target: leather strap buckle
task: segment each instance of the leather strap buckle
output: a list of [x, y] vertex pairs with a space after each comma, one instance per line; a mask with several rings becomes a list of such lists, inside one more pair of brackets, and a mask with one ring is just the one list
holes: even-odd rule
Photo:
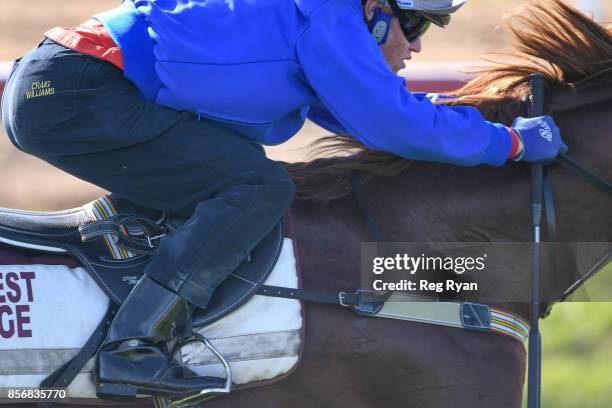
[[473, 330], [488, 331], [491, 327], [491, 314], [490, 309], [487, 305], [465, 302], [461, 304], [460, 311], [461, 322], [464, 328]]
[[152, 240], [158, 240], [163, 237], [166, 236], [166, 233], [161, 233], [163, 234], [152, 235], [154, 236], [148, 235], [146, 235], [146, 241], [150, 248], [155, 248], [157, 247], [153, 244]]
[[[132, 215], [117, 214], [112, 217], [100, 220], [88, 221], [82, 224], [78, 227], [83, 242], [86, 243], [106, 236], [111, 238], [115, 244], [124, 246], [126, 248], [140, 254], [154, 254], [157, 246], [155, 241], [166, 235], [167, 229], [164, 225], [160, 225], [153, 221], [148, 219]], [[128, 228], [131, 224], [132, 228]]]
[[352, 305], [346, 302], [345, 298], [348, 296], [347, 292], [342, 291], [338, 293], [338, 302], [340, 306], [347, 307], [351, 307]]
[[357, 299], [356, 303], [352, 306], [352, 310], [359, 315], [370, 316], [374, 316], [379, 313], [388, 299], [389, 299], [393, 292], [384, 292], [368, 291], [359, 289], [354, 293]]

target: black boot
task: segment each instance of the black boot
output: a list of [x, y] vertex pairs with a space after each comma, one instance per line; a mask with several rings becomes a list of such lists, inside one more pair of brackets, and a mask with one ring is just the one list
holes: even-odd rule
[[103, 398], [132, 398], [139, 394], [173, 396], [179, 397], [192, 394], [204, 388], [223, 387], [224, 380], [218, 378], [197, 376], [190, 370], [182, 366], [170, 356], [167, 343], [173, 340], [177, 319], [186, 317], [189, 309], [186, 301], [178, 295], [157, 283], [146, 275], [144, 275], [121, 306], [118, 311], [109, 329], [109, 333], [96, 357], [95, 381], [98, 385], [97, 396]]

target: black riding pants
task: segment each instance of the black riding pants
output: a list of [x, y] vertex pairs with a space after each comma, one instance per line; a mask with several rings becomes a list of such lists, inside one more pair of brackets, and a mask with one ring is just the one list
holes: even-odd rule
[[149, 276], [199, 307], [206, 307], [212, 292], [238, 265], [261, 238], [267, 234], [288, 208], [293, 196], [294, 186], [283, 165], [266, 158], [261, 146], [225, 128], [219, 123], [145, 101], [135, 86], [112, 64], [73, 51], [46, 39], [17, 63], [7, 84], [3, 101], [3, 121], [8, 134], [17, 147], [48, 162], [56, 167], [141, 205], [190, 217], [183, 226], [161, 240], [158, 253], [146, 269]]

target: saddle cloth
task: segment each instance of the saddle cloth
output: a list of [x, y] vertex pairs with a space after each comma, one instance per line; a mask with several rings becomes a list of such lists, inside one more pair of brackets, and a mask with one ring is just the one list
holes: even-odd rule
[[[110, 299], [84, 267], [66, 264], [66, 257], [41, 256], [29, 257], [9, 247], [0, 247], [0, 349], [0, 403], [4, 402], [9, 388], [38, 386], [42, 380], [78, 353], [106, 312]], [[219, 320], [196, 330], [208, 339], [230, 364], [234, 383], [238, 386], [263, 380], [267, 382], [286, 376], [296, 367], [300, 357], [304, 323], [300, 301], [295, 300], [254, 295], [237, 309]], [[265, 283], [271, 285], [299, 288], [299, 278], [291, 229], [285, 228], [281, 251], [276, 263]], [[177, 357], [199, 374], [224, 377], [223, 367], [210, 351], [198, 344], [185, 345]], [[95, 364], [92, 357], [68, 388], [70, 398], [95, 398], [95, 388], [90, 375]]]

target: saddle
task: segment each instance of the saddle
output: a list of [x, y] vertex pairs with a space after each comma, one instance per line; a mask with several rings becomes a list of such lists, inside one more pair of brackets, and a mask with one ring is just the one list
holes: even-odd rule
[[[52, 212], [42, 212], [0, 208], [0, 250], [6, 249], [7, 254], [17, 252], [26, 259], [45, 259], [41, 263], [54, 265], [56, 261], [75, 271], [74, 281], [78, 288], [83, 278], [90, 282], [91, 310], [96, 312], [97, 328], [84, 331], [79, 338], [90, 337], [76, 349], [71, 343], [64, 343], [79, 351], [69, 356], [61, 367], [55, 368], [51, 360], [44, 372], [46, 377], [32, 380], [42, 388], [67, 388], [79, 374], [87, 373], [92, 369], [87, 367], [105, 337], [114, 314], [138, 281], [155, 254], [158, 245], [163, 236], [171, 233], [187, 221], [186, 217], [143, 207], [114, 196], [109, 195], [77, 208]], [[196, 309], [189, 327], [178, 327], [177, 338], [171, 353], [181, 364], [205, 372], [198, 375], [213, 376], [225, 381], [225, 387], [199, 390], [189, 397], [173, 401], [162, 396], [155, 397], [157, 402], [174, 407], [196, 402], [201, 398], [229, 393], [233, 388], [262, 378], [266, 380], [281, 376], [293, 369], [299, 360], [297, 356], [282, 354], [291, 357], [286, 361], [277, 361], [274, 350], [286, 350], [302, 341], [300, 306], [284, 307], [282, 314], [283, 324], [250, 324], [246, 329], [242, 323], [246, 317], [270, 309], [261, 307], [267, 304], [277, 306], [279, 300], [262, 300], [262, 296], [253, 296], [268, 287], [265, 282], [289, 286], [284, 289], [294, 294], [297, 277], [294, 263], [292, 276], [293, 248], [287, 234], [293, 233], [280, 220], [220, 286], [215, 291], [206, 310]], [[264, 372], [250, 369], [256, 364], [265, 364], [252, 358], [246, 367], [230, 367], [230, 362], [235, 365], [238, 358], [244, 364], [245, 349], [239, 346], [255, 342], [260, 346], [258, 358], [263, 356], [276, 365], [271, 372], [268, 366]], [[74, 389], [91, 399], [82, 377]], [[39, 408], [49, 408], [53, 404], [49, 402], [39, 402]], [[52, 280], [52, 271], [47, 270], [46, 276]], [[279, 340], [287, 342], [287, 346], [277, 344]], [[235, 383], [232, 368], [236, 368]], [[29, 372], [30, 377], [38, 374]]]
[[[90, 275], [110, 300], [107, 312], [78, 354], [41, 382], [40, 387], [68, 386], [95, 353], [105, 337], [113, 316], [120, 305], [127, 297], [144, 272], [145, 268], [155, 254], [160, 239], [182, 225], [188, 219], [140, 206], [118, 197], [108, 195], [81, 207], [55, 212], [39, 212], [0, 208], [0, 243], [26, 251], [66, 254], [77, 260]], [[208, 340], [195, 331], [225, 316], [242, 305], [261, 287], [272, 271], [281, 252], [283, 241], [283, 229], [280, 221], [253, 249], [248, 256], [215, 291], [206, 310], [196, 309], [192, 316], [190, 327], [178, 327], [181, 346], [197, 340], [202, 343], [223, 363], [225, 371], [225, 387], [205, 389], [185, 399], [173, 402], [172, 406], [213, 394], [230, 393], [232, 386], [231, 370], [227, 361], [212, 345]], [[40, 408], [49, 408], [51, 403], [39, 403]]]
[[[117, 197], [110, 195], [84, 206], [56, 212], [39, 212], [0, 208], [0, 243], [30, 251], [68, 254], [80, 262], [115, 305], [120, 305], [130, 292], [132, 287], [139, 279], [154, 255], [157, 239], [184, 224], [186, 218], [139, 206]], [[280, 221], [257, 245], [250, 254], [226, 280], [216, 289], [206, 310], [197, 309], [193, 315], [193, 326], [197, 328], [212, 323], [239, 307], [257, 291], [271, 272], [282, 247], [282, 226]], [[107, 219], [91, 220], [91, 207], [100, 204], [106, 208]], [[130, 249], [123, 260], [113, 256], [112, 248], [117, 246], [117, 242], [126, 244]], [[117, 231], [121, 225], [126, 227], [124, 236]], [[119, 210], [114, 214], [109, 214], [111, 207]]]

